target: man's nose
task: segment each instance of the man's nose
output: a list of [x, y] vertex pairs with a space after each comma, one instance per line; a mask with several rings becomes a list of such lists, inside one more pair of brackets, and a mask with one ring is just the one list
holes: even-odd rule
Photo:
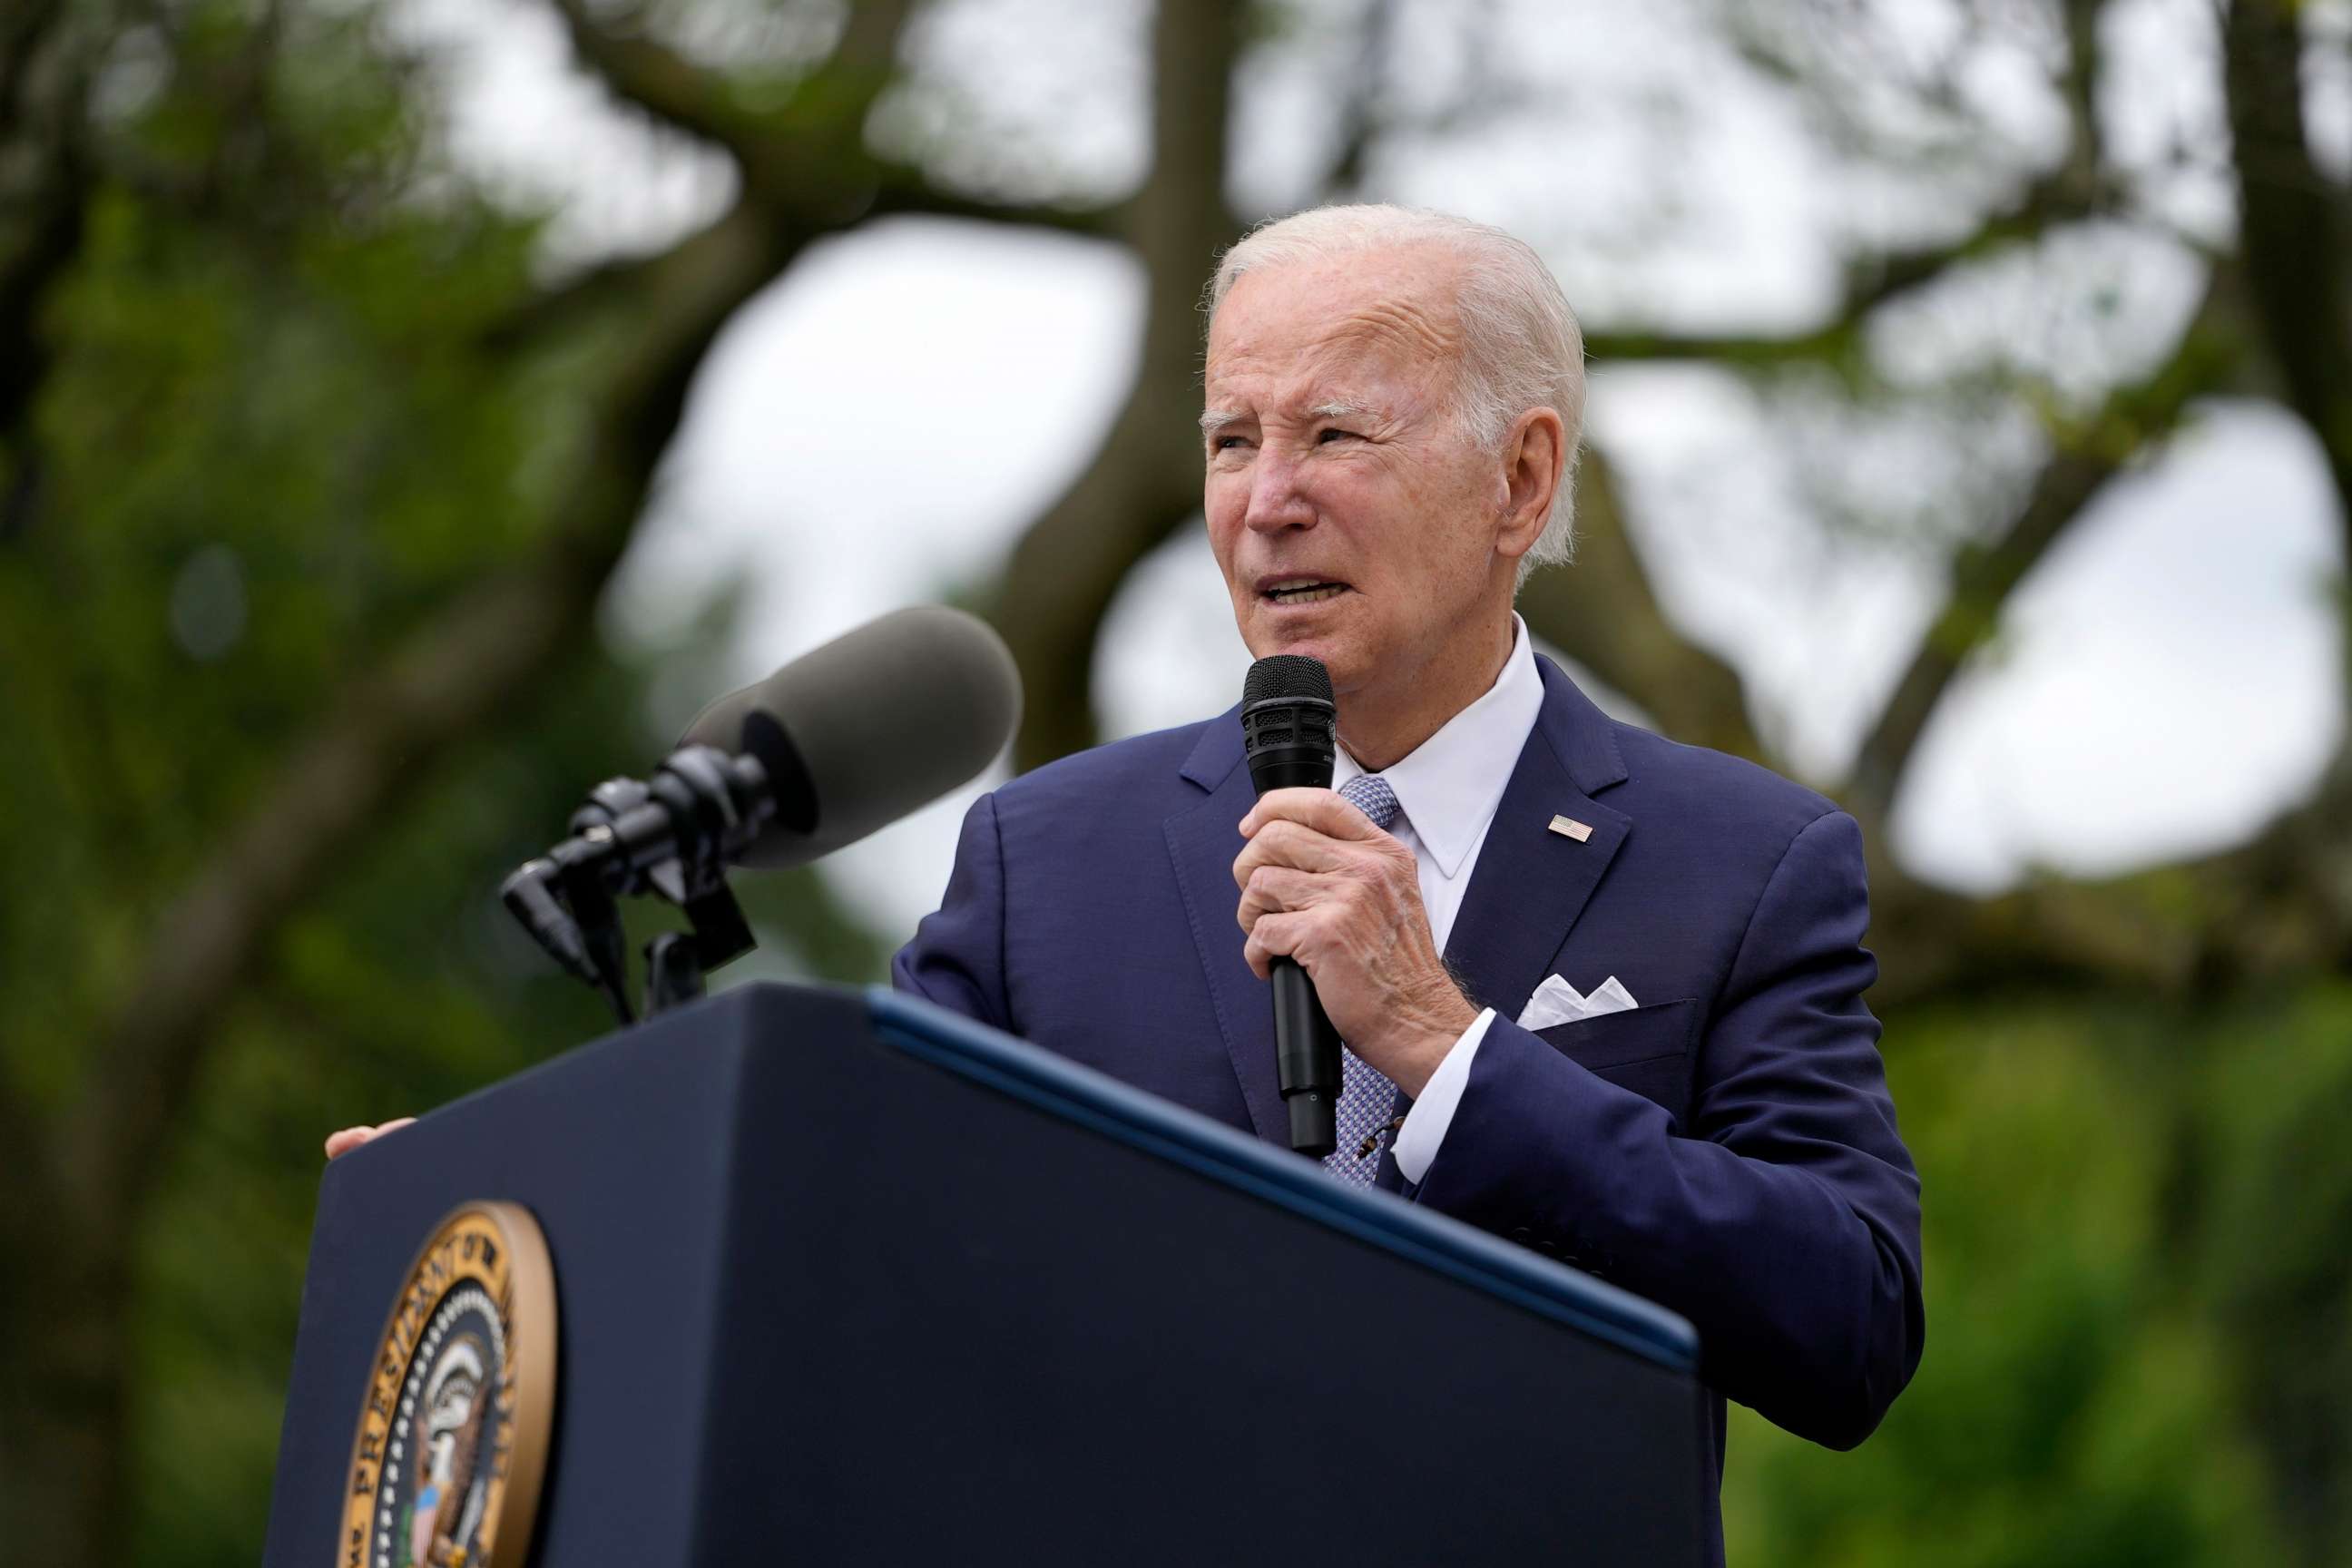
[[1251, 481], [1244, 524], [1253, 531], [1265, 532], [1313, 526], [1317, 511], [1302, 489], [1300, 465], [1287, 455], [1263, 449], [1251, 466]]

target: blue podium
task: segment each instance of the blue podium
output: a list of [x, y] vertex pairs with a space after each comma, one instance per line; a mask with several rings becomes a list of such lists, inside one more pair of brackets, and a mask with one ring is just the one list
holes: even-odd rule
[[543, 1233], [560, 1311], [552, 1422], [530, 1556], [540, 1564], [1446, 1563], [1696, 1563], [1713, 1497], [1694, 1333], [1679, 1317], [1385, 1193], [1343, 1187], [1308, 1162], [985, 1027], [892, 993], [755, 985], [723, 993], [470, 1096], [328, 1166], [321, 1185], [269, 1522], [268, 1564], [376, 1563], [348, 1534], [355, 1439], [391, 1309], [422, 1243], [455, 1207], [480, 1199], [520, 1205]]

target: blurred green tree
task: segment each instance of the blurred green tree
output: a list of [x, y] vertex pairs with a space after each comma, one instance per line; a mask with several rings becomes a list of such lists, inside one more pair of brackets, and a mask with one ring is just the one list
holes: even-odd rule
[[[262, 1515], [319, 1136], [339, 1107], [432, 1104], [562, 1047], [599, 1021], [484, 909], [483, 873], [534, 848], [582, 779], [642, 756], [641, 675], [598, 645], [591, 616], [640, 515], [695, 372], [724, 323], [819, 237], [901, 212], [1043, 226], [1123, 243], [1149, 278], [1136, 379], [1097, 457], [1024, 534], [989, 597], [1028, 680], [1024, 766], [1092, 742], [1094, 646], [1119, 585], [1198, 506], [1191, 396], [1206, 261], [1246, 220], [1231, 201], [1233, 83], [1298, 15], [1236, 0], [1160, 6], [1152, 31], [1152, 168], [1121, 200], [1077, 206], [976, 191], [869, 136], [913, 4], [778, 4], [826, 45], [720, 68], [685, 43], [705, 5], [551, 0], [578, 57], [624, 103], [731, 157], [740, 185], [722, 214], [665, 250], [541, 282], [535, 233], [436, 151], [424, 65], [368, 0], [23, 0], [0, 20], [0, 730], [16, 740], [0, 783], [0, 973], [16, 1003], [1, 1037], [0, 1537], [28, 1562], [249, 1561]], [[2326, 1562], [2352, 1531], [2351, 1163], [2331, 1145], [2352, 1088], [2343, 974], [2352, 950], [2352, 768], [2339, 756], [2313, 797], [2237, 849], [2095, 884], [2044, 878], [1990, 900], [1930, 887], [1883, 855], [1874, 872], [1892, 1070], [1927, 1184], [1933, 1346], [1917, 1386], [1860, 1456], [1825, 1457], [1748, 1421], [1733, 1445], [1727, 1518], [1740, 1561]], [[2346, 185], [2313, 155], [2305, 62], [2342, 44], [2316, 5], [2239, 0], [2217, 16], [2213, 55], [2229, 133], [2206, 150], [2239, 198], [2228, 235], [2180, 234], [2105, 135], [2100, 83], [2116, 7], [2098, 0], [1949, 0], [1937, 51], [1848, 0], [1724, 7], [1715, 25], [1863, 164], [1931, 187], [1981, 130], [1952, 84], [1989, 31], [2037, 28], [2069, 135], [2054, 160], [1979, 190], [1962, 222], [1923, 240], [1855, 245], [1838, 308], [1803, 331], [1696, 335], [1595, 320], [1594, 356], [1723, 364], [1781, 396], [1874, 410], [1990, 399], [2036, 432], [2035, 468], [1952, 531], [1949, 596], [1835, 792], [1875, 843], [1941, 699], [2000, 629], [2007, 599], [2102, 494], [2215, 396], [2274, 400], [2311, 429], [2352, 519], [2352, 331]], [[1924, 388], [1890, 373], [1874, 343], [1887, 317], [2103, 225], [2160, 230], [2194, 257], [2205, 286], [2179, 330], [2095, 389], [2055, 388], [2020, 354]], [[1603, 450], [1580, 472], [1580, 563], [1530, 584], [1530, 625], [1682, 738], [1782, 763], [1738, 670], [1675, 626], [1656, 596]], [[1377, 195], [1384, 147], [1524, 91], [1471, 70], [1440, 107], [1393, 91], [1402, 6], [1371, 0], [1328, 191]], [[881, 952], [802, 877], [758, 891], [758, 915], [818, 973], [870, 976]], [[1499, 21], [1482, 5], [1447, 17], [1490, 66]]]
[[[248, 1557], [266, 1492], [267, 1406], [294, 1296], [279, 1242], [299, 1233], [329, 1083], [373, 1082], [383, 1105], [441, 1100], [594, 1030], [594, 1014], [520, 962], [472, 886], [561, 821], [570, 788], [646, 748], [635, 677], [597, 649], [590, 616], [635, 524], [698, 359], [728, 316], [812, 239], [872, 205], [856, 131], [887, 72], [898, 13], [863, 12], [777, 113], [822, 179], [736, 210], [665, 253], [547, 290], [530, 279], [532, 228], [491, 206], [435, 156], [415, 72], [378, 7], [216, 4], [12, 8], [0, 37], [0, 169], [6, 173], [0, 340], [13, 345], [0, 411], [0, 723], [19, 739], [0, 802], [35, 829], [1, 850], [0, 972], [24, 997], [0, 1050], [0, 1144], [11, 1152], [0, 1238], [13, 1263], [0, 1341], [0, 1530], [30, 1562]], [[804, 877], [767, 892], [763, 910], [830, 973], [871, 972], [877, 959]], [[355, 1055], [327, 1065], [310, 1043], [331, 1037]]]

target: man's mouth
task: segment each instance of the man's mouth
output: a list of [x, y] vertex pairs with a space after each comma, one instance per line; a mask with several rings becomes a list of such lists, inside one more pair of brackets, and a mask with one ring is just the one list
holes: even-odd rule
[[1311, 604], [1336, 597], [1349, 591], [1347, 584], [1328, 582], [1302, 582], [1286, 584], [1265, 590], [1265, 597], [1276, 604], [1288, 605]]

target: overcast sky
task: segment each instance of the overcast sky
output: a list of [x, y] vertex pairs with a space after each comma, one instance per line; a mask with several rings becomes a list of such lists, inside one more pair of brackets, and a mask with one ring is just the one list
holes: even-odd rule
[[[1141, 276], [1115, 246], [972, 226], [901, 220], [820, 245], [729, 327], [696, 388], [656, 504], [607, 606], [613, 634], [658, 647], [716, 591], [740, 591], [744, 611], [731, 673], [745, 680], [884, 610], [986, 580], [1021, 530], [1091, 455], [1132, 374]], [[2213, 405], [2151, 468], [2114, 486], [2014, 600], [1996, 654], [1959, 683], [1928, 736], [1895, 826], [1900, 853], [1924, 873], [1969, 887], [1998, 887], [2034, 863], [2095, 872], [2230, 842], [2307, 790], [2336, 736], [2338, 525], [2314, 445], [2295, 423], [2259, 405]], [[1539, 245], [1590, 324], [1649, 319], [1703, 328], [1789, 326], [1820, 312], [1836, 287], [1833, 242], [1858, 228], [1914, 221], [1916, 197], [1832, 170], [1796, 114], [1691, 24], [1689, 5], [1530, 4], [1509, 67], [1544, 91], [1502, 124], [1407, 140], [1375, 168], [1384, 195], [1499, 221]], [[1913, 489], [1966, 485], [1982, 458], [1882, 429], [1849, 444], [1791, 425], [1743, 384], [1706, 370], [1630, 367], [1595, 374], [1589, 433], [1619, 467], [1661, 595], [1682, 624], [1737, 660], [1798, 765], [1826, 776], [1851, 749], [1936, 604], [1936, 557], [1899, 530], [1822, 522], [1822, 468], [1899, 465]], [[519, 197], [556, 206], [550, 266], [658, 243], [715, 212], [733, 189], [726, 161], [636, 124], [569, 67], [560, 35], [533, 0], [417, 0], [412, 25], [446, 46], [455, 148]], [[1138, 0], [960, 0], [911, 42], [918, 79], [958, 102], [968, 144], [1022, 153], [972, 175], [1116, 193], [1144, 161]], [[1208, 716], [1233, 701], [1247, 663], [1202, 536], [1193, 531], [1139, 572], [1116, 608], [1099, 668], [1105, 727], [1118, 735]], [[1895, 331], [1924, 377], [1983, 351], [1984, 321], [2017, 320], [2015, 355], [2043, 346], [2058, 376], [2126, 363], [2189, 303], [2195, 269], [2142, 242], [2090, 238], [2074, 262], [2114, 302], [2112, 341], [2039, 334], [1997, 268], [1974, 296]], [[1235, 197], [1252, 210], [1302, 201], [1328, 141], [1333, 76], [1353, 63], [1309, 28], [1261, 60], [1244, 85]], [[2196, 0], [2134, 0], [2113, 23], [2121, 141], [2210, 123]], [[877, 929], [898, 939], [938, 900], [967, 793], [835, 858], [827, 873]], [[1974, 71], [1968, 90], [2023, 158], [2055, 133], [2027, 38]], [[1406, 7], [1412, 74], [1397, 92], [1439, 102], [1464, 63], [1438, 7]], [[2185, 226], [2226, 221], [2226, 195], [2192, 171], [2166, 197]], [[2322, 92], [2319, 123], [2352, 129], [2340, 81]], [[1673, 160], [1676, 201], [1657, 211], [1659, 161]], [[683, 713], [709, 692], [665, 694]], [[1307, 6], [1344, 20], [1351, 3]]]

